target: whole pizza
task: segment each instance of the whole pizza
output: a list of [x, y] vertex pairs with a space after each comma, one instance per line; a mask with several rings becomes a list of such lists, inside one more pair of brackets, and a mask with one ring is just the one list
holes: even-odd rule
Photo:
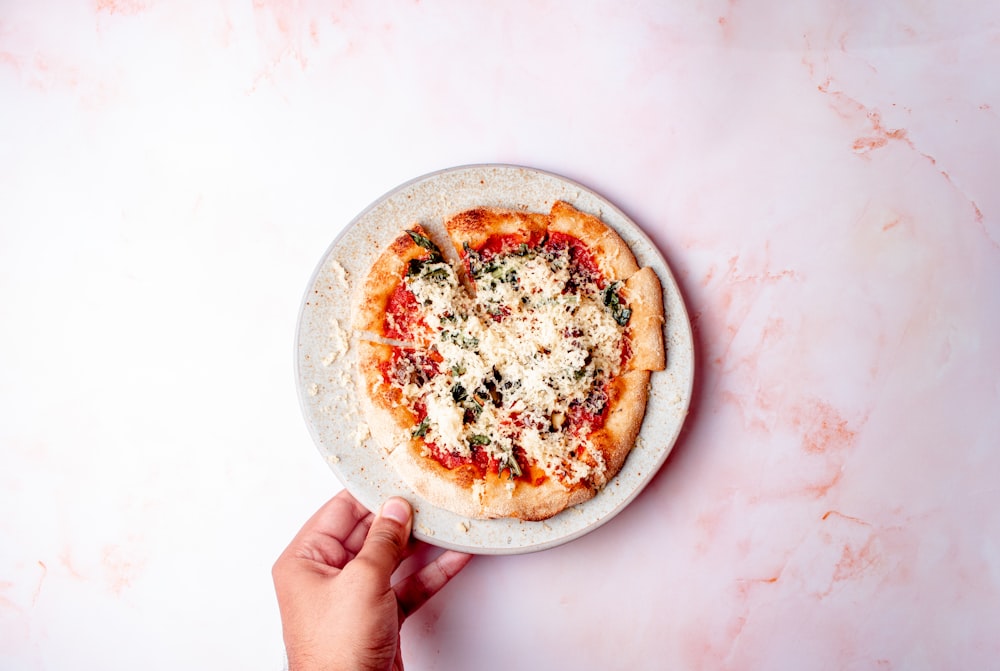
[[660, 282], [651, 268], [640, 268], [626, 242], [601, 220], [559, 200], [548, 214], [482, 207], [458, 213], [444, 224], [452, 247], [437, 244], [420, 224], [405, 230], [378, 256], [367, 277], [354, 316], [354, 328], [367, 334], [359, 344], [358, 379], [363, 411], [373, 434], [404, 481], [433, 504], [467, 517], [543, 520], [594, 496], [617, 474], [634, 445], [644, 416], [651, 372], [664, 369], [663, 304]]

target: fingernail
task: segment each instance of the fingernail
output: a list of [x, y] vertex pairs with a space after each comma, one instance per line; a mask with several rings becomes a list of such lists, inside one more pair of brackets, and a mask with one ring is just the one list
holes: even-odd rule
[[409, 504], [403, 499], [396, 497], [389, 499], [384, 503], [380, 513], [382, 517], [386, 517], [404, 525], [408, 522], [411, 514]]

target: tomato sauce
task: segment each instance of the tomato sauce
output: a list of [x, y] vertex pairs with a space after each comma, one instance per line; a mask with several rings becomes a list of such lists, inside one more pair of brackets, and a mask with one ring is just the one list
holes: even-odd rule
[[[404, 283], [399, 283], [390, 296], [386, 305], [385, 335], [390, 338], [402, 340], [410, 339], [419, 323], [418, 310], [418, 304], [416, 298]], [[390, 314], [393, 319], [387, 319]]]
[[569, 424], [572, 431], [578, 432], [586, 425], [592, 431], [602, 428], [607, 418], [609, 403], [609, 385], [607, 383], [601, 390], [599, 396], [603, 401], [600, 411], [595, 413], [592, 409], [588, 409], [584, 403], [576, 403], [570, 406], [567, 413]]
[[473, 447], [471, 456], [462, 456], [442, 449], [434, 443], [428, 443], [431, 457], [444, 467], [450, 470], [463, 466], [473, 466], [478, 472], [478, 477], [483, 477], [486, 473], [491, 471], [495, 473], [497, 469], [497, 460], [490, 459], [486, 452], [477, 446]]
[[598, 288], [603, 289], [606, 283], [598, 266], [591, 252], [583, 242], [574, 236], [559, 232], [550, 233], [545, 245], [546, 250], [559, 250], [565, 248], [569, 249], [571, 258], [576, 266], [586, 278], [594, 281]]
[[379, 365], [379, 369], [384, 383], [389, 384], [392, 379], [392, 372], [395, 367], [395, 362], [390, 360], [388, 361], [382, 361]]
[[632, 355], [631, 341], [626, 332], [626, 337], [622, 337], [622, 349], [621, 353], [620, 364], [622, 371], [626, 371], [626, 365]]
[[523, 232], [501, 235], [490, 236], [485, 243], [476, 249], [484, 261], [488, 260], [498, 254], [513, 252], [523, 244], [530, 248], [534, 248], [540, 245], [544, 237], [544, 232], [531, 231], [533, 232]]
[[430, 454], [436, 461], [449, 470], [473, 462], [470, 458], [460, 456], [450, 452], [443, 451], [435, 443], [427, 443], [430, 450]]
[[[444, 467], [450, 470], [464, 466], [472, 466], [477, 472], [477, 477], [482, 478], [488, 473], [499, 475], [499, 461], [489, 456], [487, 452], [479, 446], [473, 446], [471, 450], [471, 456], [462, 456], [444, 450], [434, 443], [426, 443], [432, 458]], [[513, 479], [538, 486], [548, 478], [544, 472], [533, 466], [524, 466], [527, 461], [522, 451], [518, 449], [515, 456], [522, 469], [522, 474]]]

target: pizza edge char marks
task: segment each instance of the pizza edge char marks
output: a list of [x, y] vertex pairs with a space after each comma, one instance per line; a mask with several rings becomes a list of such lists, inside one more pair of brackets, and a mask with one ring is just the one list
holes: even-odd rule
[[375, 261], [365, 282], [353, 327], [380, 340], [359, 342], [358, 379], [362, 408], [374, 435], [402, 479], [431, 503], [466, 517], [542, 520], [593, 497], [621, 468], [633, 446], [644, 416], [651, 371], [665, 369], [662, 285], [651, 267], [640, 268], [622, 237], [597, 218], [560, 201], [546, 214], [480, 207], [457, 214], [444, 225], [461, 263], [456, 267], [448, 263], [421, 225], [402, 232]]

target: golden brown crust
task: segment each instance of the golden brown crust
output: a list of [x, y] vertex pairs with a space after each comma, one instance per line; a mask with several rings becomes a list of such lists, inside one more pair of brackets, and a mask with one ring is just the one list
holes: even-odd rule
[[665, 370], [665, 352], [663, 332], [664, 311], [661, 285], [654, 271], [648, 267], [644, 267], [630, 277], [624, 284], [623, 298], [632, 312], [628, 325], [628, 331], [631, 344], [631, 354], [627, 366], [629, 370]]
[[[430, 503], [467, 517], [482, 519], [509, 517], [531, 521], [547, 519], [567, 508], [592, 498], [596, 491], [583, 482], [568, 488], [549, 477], [535, 485], [528, 477], [509, 480], [506, 474], [501, 475], [491, 472], [483, 474], [474, 466], [466, 465], [451, 469], [446, 468], [433, 459], [423, 455], [423, 447], [418, 439], [405, 443], [405, 449], [397, 449], [391, 454], [390, 461], [398, 473], [413, 489]], [[513, 490], [507, 486], [513, 482]]]
[[419, 494], [432, 504], [464, 516], [476, 518], [483, 518], [473, 493], [473, 485], [478, 477], [474, 466], [468, 465], [449, 470], [430, 457], [423, 456], [423, 443], [418, 439], [412, 439], [391, 454], [390, 462], [403, 480]]
[[617, 232], [592, 215], [579, 211], [563, 201], [558, 201], [551, 207], [549, 226], [550, 231], [565, 233], [579, 239], [589, 248], [596, 263], [607, 281], [612, 282], [628, 278], [637, 271], [639, 267], [631, 250]]
[[457, 252], [461, 255], [464, 251], [463, 244], [467, 244], [474, 249], [478, 249], [493, 236], [523, 236], [523, 241], [527, 241], [544, 234], [548, 223], [548, 217], [542, 214], [503, 209], [477, 208], [459, 213], [445, 223], [446, 230]]
[[603, 427], [590, 435], [591, 442], [603, 455], [606, 465], [605, 478], [609, 480], [617, 474], [633, 446], [640, 429], [645, 412], [650, 374], [648, 370], [634, 370], [623, 374], [613, 380], [611, 384], [608, 413]]
[[[568, 488], [552, 478], [548, 478], [537, 484], [521, 479], [509, 481], [506, 476], [499, 476], [489, 473], [484, 482], [484, 493], [482, 499], [482, 510], [490, 517], [511, 517], [528, 521], [538, 521], [550, 518], [569, 507], [583, 502], [593, 497], [596, 490], [581, 482]], [[508, 482], [513, 482], [515, 488], [511, 491], [507, 488]]]
[[[430, 258], [430, 251], [416, 244], [407, 232], [403, 232], [388, 246], [376, 260], [371, 269], [363, 286], [359, 306], [355, 313], [352, 325], [356, 330], [365, 331], [378, 336], [386, 336], [386, 310], [390, 297], [402, 280], [411, 260]], [[416, 224], [409, 229], [427, 238], [427, 233], [419, 224]]]

